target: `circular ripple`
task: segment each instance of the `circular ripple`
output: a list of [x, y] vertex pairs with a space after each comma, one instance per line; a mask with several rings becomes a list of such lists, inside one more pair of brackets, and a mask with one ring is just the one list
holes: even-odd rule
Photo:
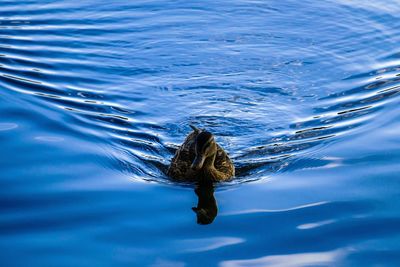
[[[288, 14], [280, 11], [286, 9], [284, 3], [276, 3], [274, 8], [261, 2], [251, 7], [239, 1], [229, 5], [210, 3], [207, 7], [186, 2], [162, 4], [150, 2], [126, 3], [100, 3], [95, 6], [85, 2], [36, 3], [31, 1], [18, 3], [9, 0], [0, 6], [0, 86], [14, 96], [25, 95], [24, 100], [38, 107], [55, 111], [60, 125], [70, 132], [77, 132], [92, 139], [93, 144], [101, 144], [110, 161], [110, 166], [140, 180], [170, 183], [165, 174], [172, 155], [190, 130], [189, 123], [205, 128], [214, 133], [217, 140], [231, 156], [237, 168], [237, 182], [247, 182], [268, 177], [271, 173], [302, 168], [298, 162], [307, 159], [315, 165], [332, 164], [328, 160], [314, 159], [310, 156], [327, 145], [364, 132], [371, 128], [399, 98], [400, 82], [400, 63], [398, 50], [400, 21], [380, 16], [384, 10], [361, 3], [355, 6], [344, 3], [326, 9], [324, 4], [306, 1], [303, 8], [308, 10], [306, 18], [302, 9], [293, 9]], [[37, 136], [36, 140], [47, 142], [58, 142], [63, 140], [50, 134]], [[0, 123], [0, 131], [10, 130], [19, 126], [12, 123]], [[250, 18], [242, 9], [247, 6], [253, 12]]]

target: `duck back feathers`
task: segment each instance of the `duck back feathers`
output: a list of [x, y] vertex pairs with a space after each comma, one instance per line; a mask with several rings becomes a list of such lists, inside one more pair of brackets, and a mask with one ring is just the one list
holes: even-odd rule
[[195, 158], [196, 154], [195, 148], [196, 144], [200, 146], [204, 145], [210, 137], [211, 133], [203, 131], [191, 126], [193, 130], [186, 138], [181, 146], [179, 147], [171, 161], [170, 166], [166, 174], [177, 181], [184, 181], [193, 182], [205, 178], [214, 181], [225, 181], [230, 179], [234, 174], [234, 167], [232, 162], [226, 152], [217, 144], [217, 150], [214, 163], [214, 167], [218, 171], [212, 175], [204, 173], [203, 169], [196, 171], [191, 169], [192, 162]]

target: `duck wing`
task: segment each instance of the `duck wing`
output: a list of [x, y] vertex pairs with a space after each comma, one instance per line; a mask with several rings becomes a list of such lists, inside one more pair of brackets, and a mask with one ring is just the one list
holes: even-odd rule
[[179, 147], [171, 161], [171, 164], [167, 172], [167, 175], [177, 180], [184, 180], [186, 181], [195, 180], [195, 172], [191, 169], [191, 165], [194, 159], [195, 155], [195, 150], [194, 143], [199, 132], [197, 131], [192, 131], [186, 138], [182, 145]]
[[217, 146], [217, 153], [214, 165], [216, 169], [220, 172], [225, 174], [227, 177], [231, 177], [234, 176], [235, 172], [234, 166], [231, 160], [226, 152], [218, 145]]

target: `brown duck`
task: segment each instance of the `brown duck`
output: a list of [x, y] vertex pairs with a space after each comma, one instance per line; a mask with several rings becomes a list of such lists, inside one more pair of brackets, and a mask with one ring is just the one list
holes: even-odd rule
[[201, 181], [201, 179], [214, 182], [230, 180], [234, 175], [235, 170], [232, 162], [226, 153], [216, 142], [213, 135], [209, 131], [201, 130], [191, 125], [193, 131], [188, 135], [183, 143], [176, 152], [167, 173], [169, 176], [178, 181]]

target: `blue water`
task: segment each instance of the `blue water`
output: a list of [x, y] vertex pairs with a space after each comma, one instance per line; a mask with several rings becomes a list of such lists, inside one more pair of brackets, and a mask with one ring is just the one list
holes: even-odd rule
[[[293, 1], [103, 1], [99, 0], [65, 1], [1, 1], [0, 6], [0, 186], [0, 266], [308, 266], [400, 266], [400, 112], [400, 6], [398, 1], [383, 0], [371, 1]], [[201, 191], [195, 185], [174, 183], [165, 174], [171, 157], [190, 130], [189, 123], [205, 128], [214, 133], [217, 141], [229, 154], [236, 165], [237, 175], [234, 181]], [[218, 213], [210, 224], [200, 225], [192, 208], [198, 204], [198, 195]]]

